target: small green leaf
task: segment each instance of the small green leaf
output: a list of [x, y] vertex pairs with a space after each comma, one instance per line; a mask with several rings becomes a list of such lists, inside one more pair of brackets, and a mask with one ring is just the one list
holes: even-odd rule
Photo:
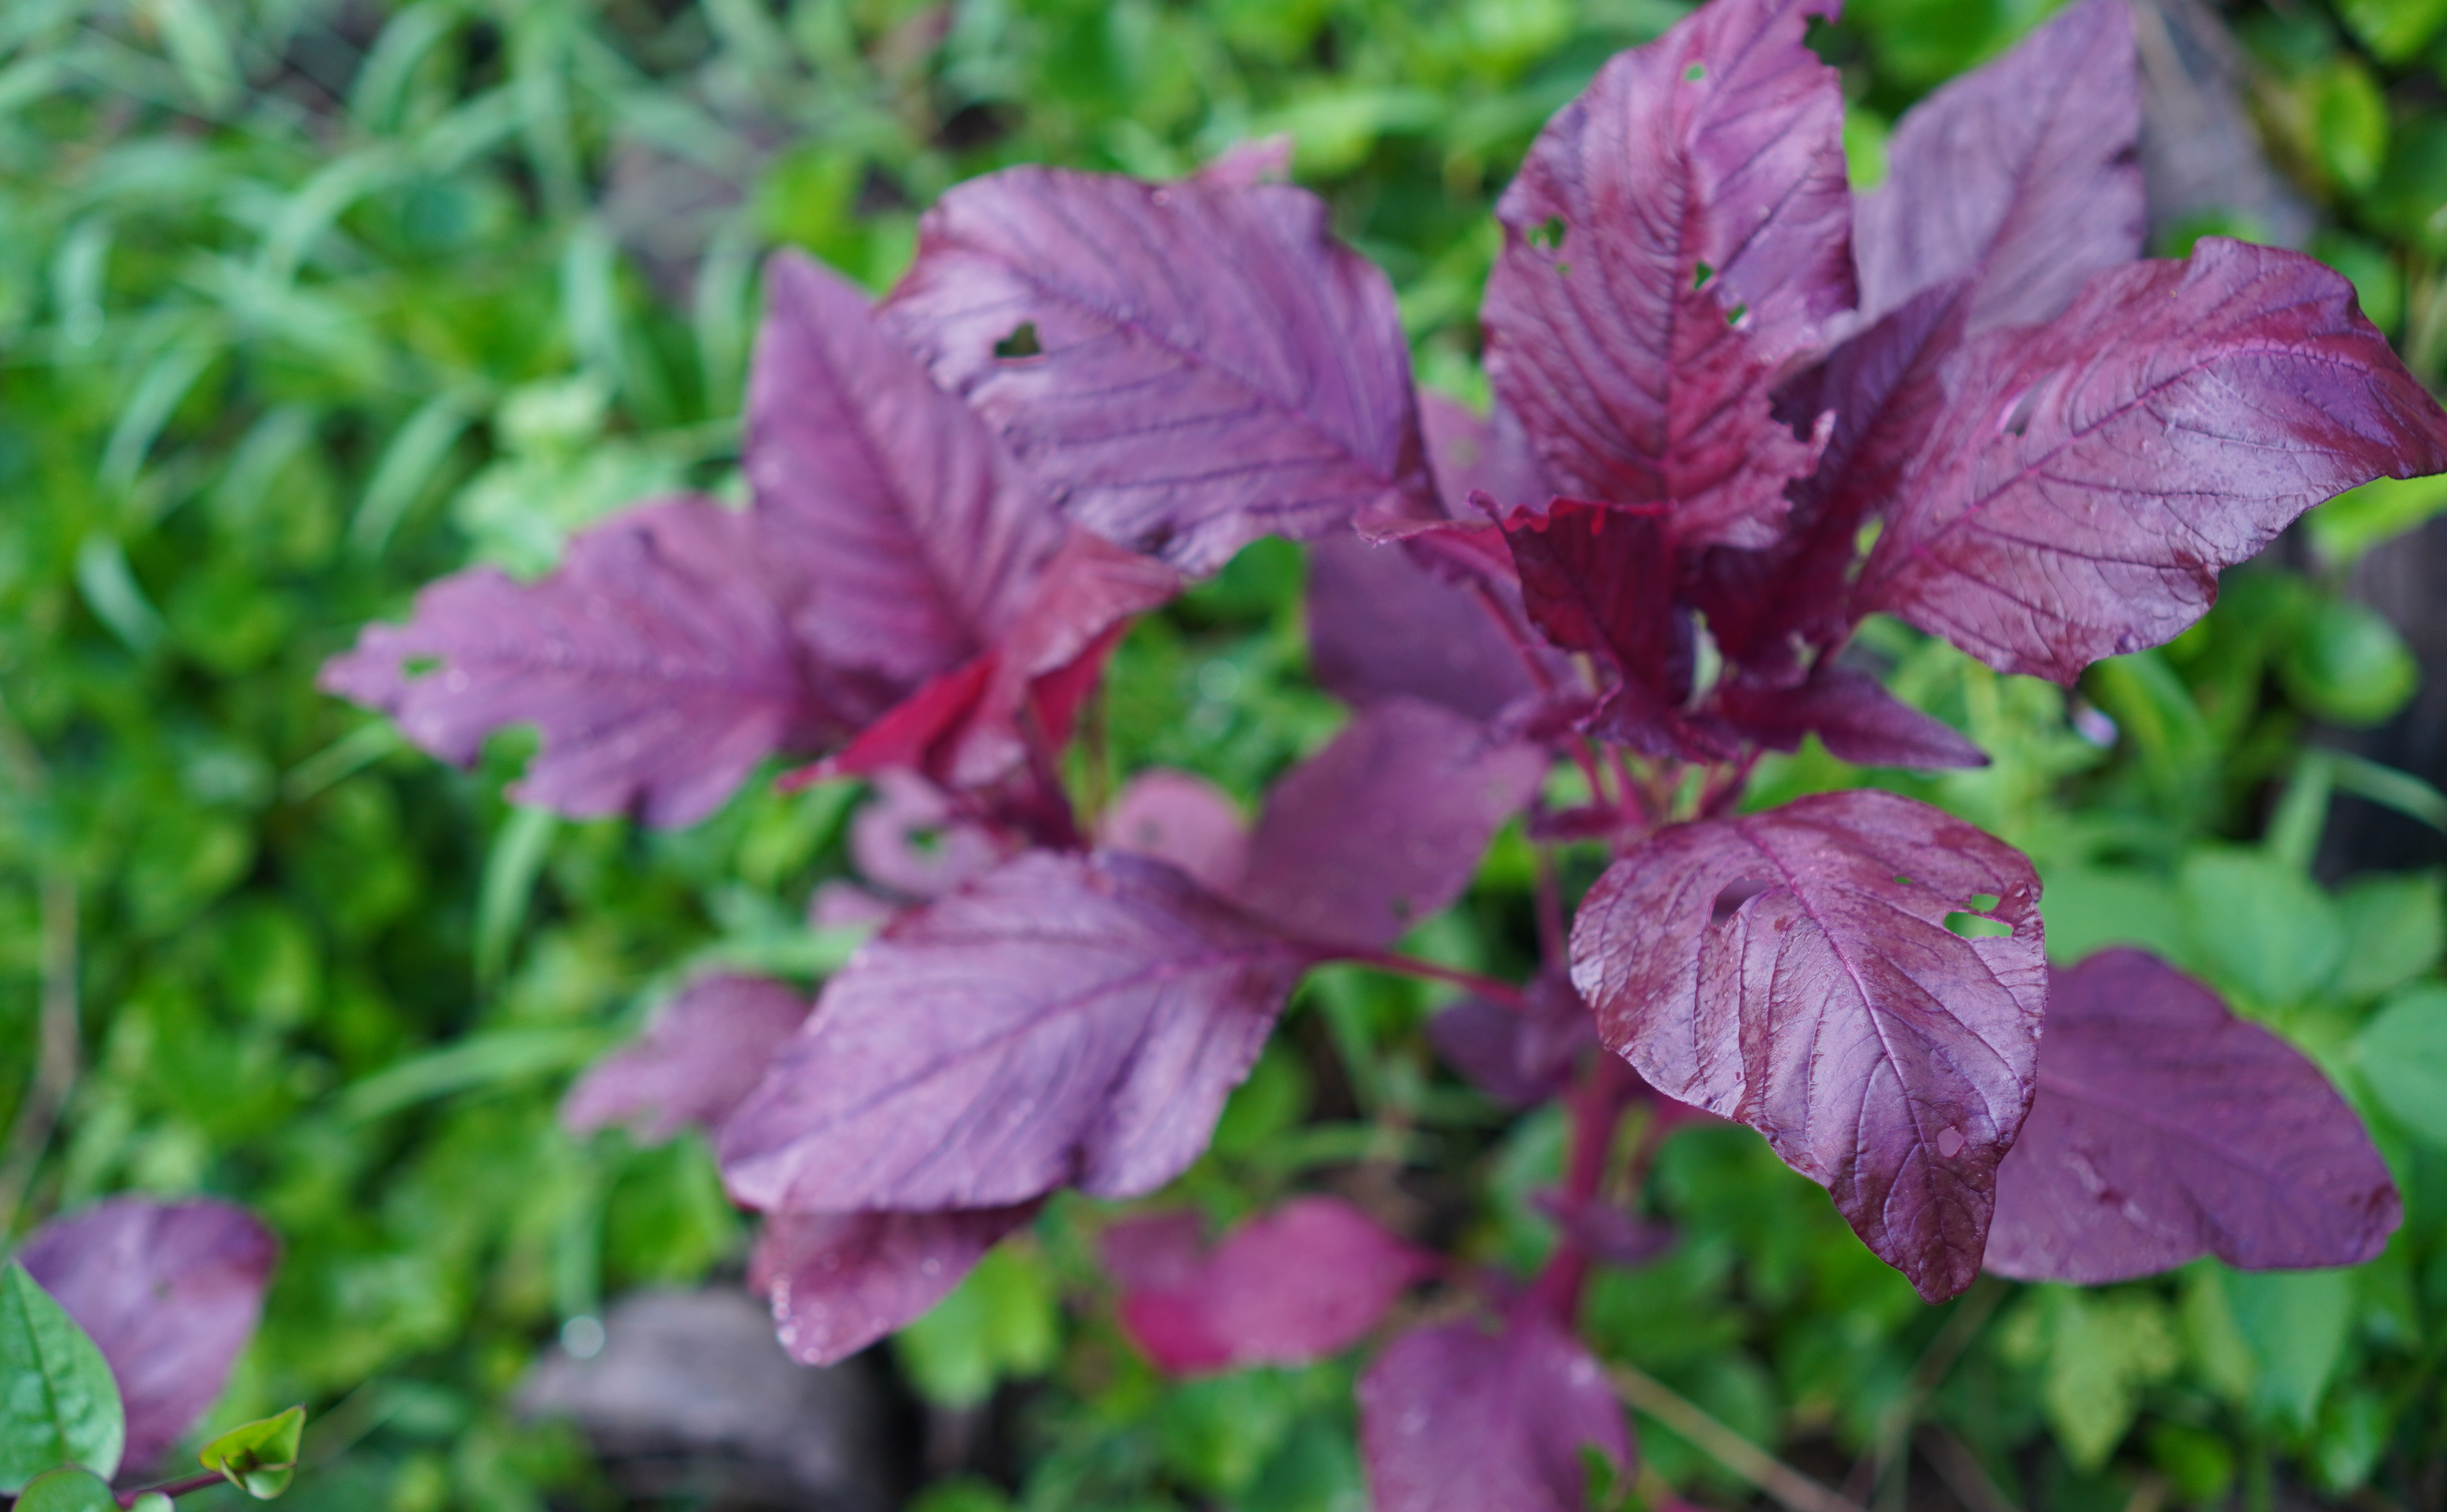
[[265, 1501], [278, 1496], [288, 1487], [300, 1454], [305, 1410], [300, 1405], [270, 1418], [241, 1426], [213, 1440], [199, 1454], [203, 1468], [218, 1473], [255, 1498]]
[[2400, 65], [2412, 59], [2447, 23], [2447, 0], [2343, 0], [2337, 9], [2357, 37], [2382, 62]]
[[85, 1469], [70, 1467], [48, 1471], [28, 1483], [16, 1503], [15, 1512], [121, 1512], [108, 1484]]
[[2344, 949], [2344, 935], [2332, 901], [2309, 879], [2279, 859], [2262, 853], [2205, 847], [2186, 858], [2178, 886], [2193, 958], [2205, 965], [2215, 985], [2242, 994], [2263, 1009], [2297, 1004], [2330, 979]]
[[2353, 1050], [2363, 1079], [2380, 1103], [2411, 1133], [2436, 1145], [2447, 1148], [2447, 989], [2434, 984], [2417, 987], [2397, 997], [2357, 1035]]
[[2280, 673], [2287, 693], [2310, 713], [2330, 723], [2354, 728], [2373, 728], [2393, 716], [2416, 692], [2421, 676], [2419, 665], [2388, 619], [2365, 606], [2329, 599], [2314, 608], [2280, 659]]
[[2405, 480], [2383, 478], [2336, 496], [2305, 517], [2305, 527], [2320, 557], [2329, 563], [2348, 565], [2372, 547], [2412, 530], [2447, 509], [2447, 474]]
[[2226, 1278], [2235, 1321], [2257, 1367], [2253, 1405], [2257, 1416], [2305, 1432], [2316, 1423], [2323, 1401], [2343, 1357], [2353, 1319], [2354, 1281], [2349, 1271], [2329, 1270], [2240, 1274]]
[[986, 1400], [1004, 1377], [1038, 1374], [1050, 1365], [1059, 1343], [1059, 1321], [1051, 1281], [1041, 1258], [1025, 1245], [1005, 1244], [988, 1255], [949, 1296], [894, 1338], [897, 1357], [922, 1397], [948, 1408], [972, 1407]]
[[2377, 997], [2428, 972], [2447, 950], [2447, 895], [2434, 873], [2371, 874], [2348, 883], [2336, 898], [2348, 944], [2329, 991], [2347, 999], [2365, 1000]]
[[80, 1465], [104, 1478], [117, 1471], [123, 1445], [123, 1417], [118, 1388], [101, 1350], [19, 1263], [11, 1261], [0, 1278], [0, 1493], [16, 1493], [40, 1474], [66, 1465]]

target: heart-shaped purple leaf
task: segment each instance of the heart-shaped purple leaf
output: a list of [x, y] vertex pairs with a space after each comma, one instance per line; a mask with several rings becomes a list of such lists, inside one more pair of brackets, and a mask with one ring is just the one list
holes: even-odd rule
[[1328, 747], [1288, 773], [1274, 788], [1250, 841], [1247, 868], [1236, 896], [1250, 911], [1304, 941], [1379, 948], [1450, 904], [1466, 886], [1498, 828], [1528, 801], [1546, 769], [1547, 758], [1538, 747], [1500, 740], [1476, 722], [1435, 705], [1396, 698], [1369, 707]]
[[799, 989], [768, 979], [725, 973], [695, 980], [661, 1010], [644, 1035], [592, 1067], [572, 1088], [560, 1108], [563, 1125], [580, 1135], [616, 1124], [631, 1125], [648, 1142], [664, 1141], [690, 1125], [716, 1132], [767, 1073], [777, 1052], [807, 1017], [808, 1000]]
[[117, 1381], [126, 1419], [122, 1466], [138, 1473], [150, 1466], [191, 1427], [220, 1392], [233, 1364], [254, 1333], [279, 1245], [268, 1230], [245, 1210], [208, 1199], [168, 1203], [123, 1196], [51, 1219], [28, 1237], [16, 1258], [100, 1348]]
[[[1596, 1011], [1601, 1036], [1661, 1092], [1757, 1128], [1788, 1164], [1824, 1185], [1863, 1239], [1933, 1300], [1956, 1295], [1977, 1276], [1993, 1209], [1996, 1171], [2030, 1106], [2046, 985], [2037, 875], [2019, 851], [1927, 805], [1882, 791], [1817, 795], [1762, 814], [1669, 827], [1605, 873], [1581, 907], [1570, 941], [1574, 981]], [[2009, 926], [2010, 936], [1964, 938], [1948, 926], [1958, 913]]]
[[1106, 848], [1147, 856], [1170, 863], [1208, 890], [1229, 897], [1246, 870], [1249, 841], [1239, 808], [1222, 789], [1194, 774], [1160, 767], [1143, 770], [1124, 786], [1100, 822], [1099, 832]]
[[2447, 472], [2447, 418], [2363, 319], [2346, 279], [2302, 255], [2210, 236], [2184, 262], [2142, 262], [2096, 275], [2061, 317], [2037, 328], [1996, 330], [1973, 340], [1947, 371], [1952, 404], [1911, 465], [1857, 586], [1856, 607], [1891, 612], [2000, 669], [2072, 682], [2091, 661], [2165, 642], [2198, 619], [2214, 597], [2216, 570], [2249, 558], [2311, 504], [2373, 479]]
[[1242, 543], [1271, 532], [1304, 539], [1342, 528], [1356, 515], [1431, 520], [1439, 514], [1419, 429], [1404, 336], [1384, 274], [1329, 235], [1324, 202], [1292, 186], [1202, 180], [1163, 184], [1031, 166], [1005, 170], [954, 187], [922, 218], [917, 262], [888, 302], [890, 316], [945, 386], [969, 398], [1073, 520], [1192, 573], [1215, 570]]
[[767, 1211], [841, 1212], [991, 1207], [1027, 1201], [1068, 1181], [1108, 1198], [1144, 1195], [1179, 1174], [1205, 1145], [1228, 1091], [1246, 1074], [1304, 961], [1297, 953], [1164, 864], [1128, 854], [1072, 855], [1029, 852], [886, 928], [826, 984], [811, 1020], [726, 1129], [720, 1145], [726, 1181], [737, 1200]]
[[768, 1217], [750, 1259], [749, 1284], [769, 1297], [780, 1340], [792, 1358], [809, 1366], [837, 1363], [925, 1314], [951, 1292], [996, 1243], [1032, 1219], [1039, 1204], [1029, 1202], [1001, 1208], [917, 1213], [778, 1214]]
[[2243, 1269], [2292, 1269], [2356, 1264], [2378, 1256], [2403, 1211], [2390, 1174], [2359, 1120], [2312, 1062], [2270, 1031], [2234, 1016], [2212, 991], [2140, 950], [2109, 949], [2054, 976], [2031, 1115], [1997, 1175], [1997, 1207], [1986, 1254], [1987, 1269], [2017, 1279], [2104, 1284], [2156, 1273], [2209, 1253]]
[[1770, 396], [1790, 360], [1819, 341], [1822, 322], [1853, 303], [1849, 200], [1841, 139], [1842, 96], [1836, 74], [1802, 43], [1809, 17], [1835, 13], [1837, 0], [1716, 0], [1649, 45], [1619, 55], [1544, 130], [1496, 209], [1507, 234], [1484, 303], [1489, 375], [1564, 492], [1612, 503], [1670, 503], [1669, 536], [1680, 542], [1761, 546], [1771, 541], [1786, 510], [1785, 483], [1812, 470], [1817, 449], [1774, 418]]
[[1579, 1343], [1543, 1317], [1524, 1311], [1497, 1333], [1467, 1320], [1414, 1330], [1394, 1342], [1365, 1372], [1358, 1385], [1361, 1445], [1374, 1512], [1580, 1512], [1589, 1504], [1587, 1450], [1612, 1464], [1617, 1484], [1627, 1484], [1634, 1452], [1629, 1427], [1602, 1369]]

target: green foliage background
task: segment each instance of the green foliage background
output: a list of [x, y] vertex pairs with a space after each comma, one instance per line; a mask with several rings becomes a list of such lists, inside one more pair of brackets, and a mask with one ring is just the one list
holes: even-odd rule
[[[1428, 383], [1475, 394], [1475, 298], [1497, 242], [1488, 208], [1537, 126], [1612, 52], [1671, 24], [1672, 0], [11, 0], [0, 32], [0, 1110], [25, 1131], [43, 1014], [78, 1011], [82, 1068], [55, 1138], [0, 1153], [10, 1226], [114, 1189], [222, 1192], [256, 1206], [289, 1245], [264, 1331], [216, 1422], [314, 1403], [301, 1505], [412, 1511], [610, 1504], [579, 1443], [512, 1423], [505, 1398], [541, 1342], [623, 1287], [692, 1280], [738, 1261], [746, 1239], [699, 1143], [575, 1143], [553, 1123], [560, 1088], [693, 968], [717, 961], [815, 978], [852, 943], [802, 925], [809, 890], [838, 873], [850, 792], [749, 793], [688, 833], [560, 822], [503, 803], [522, 751], [501, 742], [473, 775], [446, 770], [313, 687], [316, 665], [430, 578], [478, 559], [540, 572], [567, 532], [638, 496], [685, 484], [736, 493], [737, 414], [762, 252], [798, 244], [881, 290], [907, 257], [917, 210], [959, 177], [1027, 160], [1172, 176], [1238, 139], [1284, 131], [1344, 232], [1392, 272]], [[1588, 1333], [1755, 1440], [1831, 1476], [1916, 1414], [2020, 1504], [2068, 1511], [2309, 1495], [2408, 1508], [2447, 1493], [2447, 1012], [2440, 879], [2427, 872], [2318, 884], [2307, 872], [2330, 792], [2343, 786], [2439, 825], [2447, 801], [2403, 775], [2303, 750], [2308, 720], [2372, 725], [2402, 704], [2417, 672], [2391, 630], [2335, 593], [2353, 555], [2447, 503], [2419, 484], [2371, 491], [2315, 516], [2309, 570], [2238, 573], [2211, 621], [2171, 647], [2098, 668], [2073, 699], [1882, 627], [1901, 687], [1998, 754], [1987, 771], [1898, 782], [2024, 844], [2047, 872], [2050, 944], [2068, 958], [2115, 937], [2152, 942], [2312, 1051], [2366, 1112], [2406, 1187], [2411, 1217], [2384, 1258], [2353, 1272], [2242, 1277], [2212, 1266], [2108, 1291], [1990, 1286], [1929, 1311], [1746, 1132], [1692, 1131], [1669, 1144], [1645, 1195], [1686, 1237], [1665, 1259], [1596, 1284]], [[1092, 1297], [1094, 1206], [1065, 1203], [897, 1347], [918, 1389], [955, 1405], [1028, 1377], [1018, 1503], [1031, 1508], [1356, 1508], [1346, 1362], [1167, 1387], [1133, 1359]], [[1417, 987], [1323, 973], [1183, 1189], [1220, 1219], [1319, 1181], [1456, 1217], [1471, 1254], [1528, 1265], [1546, 1239], [1527, 1200], [1558, 1159], [1551, 1120], [1507, 1121], [1425, 1052]], [[2447, 355], [2447, 3], [2296, 0], [2237, 14], [2273, 154], [2322, 214], [2318, 246], [2434, 385]], [[1340, 717], [1305, 679], [1295, 549], [1263, 545], [1136, 633], [1118, 661], [1109, 711], [1119, 762], [1186, 765], [1246, 796]], [[1856, 98], [1855, 171], [1878, 174], [1885, 120], [2041, 18], [2043, 0], [1861, 0], [1826, 43]], [[1527, 851], [1506, 841], [1468, 903], [1413, 944], [1493, 971], [1523, 966]], [[1738, 1504], [1741, 1485], [1658, 1424], [1641, 1424], [1655, 1475], [1695, 1499]], [[1860, 779], [1813, 750], [1770, 770], [1763, 799]], [[1006, 1492], [968, 1482], [929, 1492], [931, 1512], [1004, 1507]]]

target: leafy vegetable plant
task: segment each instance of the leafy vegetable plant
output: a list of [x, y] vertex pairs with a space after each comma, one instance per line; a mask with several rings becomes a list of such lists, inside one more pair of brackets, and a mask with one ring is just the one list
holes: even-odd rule
[[[2096, 659], [2163, 643], [2202, 616], [2229, 567], [2319, 501], [2370, 481], [2447, 471], [2447, 422], [2331, 272], [2304, 256], [2212, 236], [2181, 261], [2143, 260], [2133, 26], [2116, 0], [2087, 0], [1898, 123], [1889, 185], [1855, 200], [1847, 184], [1838, 81], [1804, 42], [1834, 0], [1715, 0], [1654, 43], [1620, 55], [1546, 127], [1497, 210], [1505, 239], [1482, 306], [1492, 414], [1416, 393], [1389, 284], [1255, 146], [1172, 183], [1021, 166], [956, 186], [922, 219], [915, 265], [881, 306], [803, 257], [774, 259], [749, 396], [748, 509], [695, 497], [653, 501], [577, 537], [558, 569], [531, 583], [481, 568], [427, 588], [406, 627], [373, 626], [325, 679], [455, 762], [515, 723], [543, 737], [517, 795], [561, 813], [695, 822], [774, 755], [821, 758], [784, 780], [872, 779], [861, 849], [883, 927], [810, 1005], [782, 983], [705, 978], [573, 1094], [571, 1120], [713, 1131], [730, 1196], [767, 1218], [753, 1268], [795, 1355], [837, 1360], [920, 1315], [1060, 1187], [1122, 1200], [1155, 1195], [1197, 1159], [1305, 971], [1349, 961], [1465, 987], [1436, 1035], [1459, 1068], [1510, 1101], [1564, 1100], [1572, 1128], [1551, 1259], [1528, 1285], [1424, 1253], [1331, 1199], [1301, 1199], [1206, 1249], [1193, 1224], [1157, 1214], [1107, 1231], [1125, 1328], [1157, 1364], [1183, 1372], [1317, 1357], [1362, 1338], [1412, 1284], [1433, 1277], [1453, 1299], [1384, 1348], [1360, 1383], [1363, 1449], [1383, 1509], [1577, 1507], [1632, 1469], [1627, 1422], [1573, 1327], [1586, 1273], [1668, 1242], [1607, 1197], [1678, 1122], [1712, 1115], [1750, 1125], [1928, 1299], [1956, 1295], [1981, 1272], [2094, 1282], [2152, 1273], [2210, 1252], [2246, 1268], [2348, 1264], [2378, 1253], [2400, 1208], [2370, 1140], [2310, 1062], [2150, 955], [2108, 953], [2051, 980], [2035, 869], [2008, 844], [1915, 800], [1869, 788], [1745, 809], [1755, 764], [1812, 738], [1856, 765], [1964, 767], [1986, 758], [1958, 732], [1891, 695], [1849, 644], [1866, 615], [1890, 614], [2001, 670], [2071, 682]], [[1096, 733], [1099, 673], [1131, 621], [1265, 534], [1308, 540], [1314, 668], [1356, 711], [1347, 730], [1277, 784], [1253, 825], [1194, 778], [1145, 771], [1110, 791]], [[1496, 831], [1520, 815], [1538, 853], [1546, 966], [1518, 986], [1395, 954], [1399, 936], [1458, 897]], [[1559, 852], [1591, 845], [1611, 861], [1567, 920]]]
[[119, 1197], [55, 1219], [32, 1233], [0, 1278], [0, 1488], [24, 1512], [167, 1512], [174, 1498], [227, 1482], [262, 1500], [283, 1492], [298, 1459], [304, 1418], [302, 1408], [232, 1429], [203, 1447], [203, 1473], [134, 1489], [113, 1490], [113, 1476], [152, 1469], [219, 1395], [235, 1360], [255, 1332], [277, 1248], [270, 1233], [243, 1210], [207, 1200], [170, 1203]]

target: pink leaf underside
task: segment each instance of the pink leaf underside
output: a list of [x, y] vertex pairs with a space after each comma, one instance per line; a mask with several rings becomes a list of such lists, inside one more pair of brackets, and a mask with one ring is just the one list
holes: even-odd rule
[[1431, 1041], [1451, 1065], [1495, 1100], [1515, 1106], [1529, 1106], [1565, 1090], [1581, 1051], [1599, 1046], [1590, 1011], [1570, 983], [1559, 974], [1542, 973], [1526, 985], [1521, 1010], [1502, 1008], [1471, 996], [1437, 1013], [1428, 1026]]
[[1207, 890], [1229, 897], [1245, 872], [1250, 841], [1237, 804], [1214, 784], [1189, 773], [1155, 767], [1135, 775], [1114, 799], [1099, 824], [1103, 845], [1169, 862]]
[[1498, 582], [1466, 582], [1419, 562], [1414, 542], [1374, 544], [1347, 534], [1319, 541], [1310, 548], [1307, 602], [1313, 671], [1320, 685], [1355, 707], [1399, 695], [1427, 700], [1484, 722], [1535, 690], [1537, 685], [1500, 615], [1520, 621], [1518, 587]]
[[256, 1218], [235, 1206], [206, 1199], [166, 1203], [140, 1198], [115, 1198], [52, 1219], [28, 1237], [16, 1257], [99, 1346], [117, 1379], [126, 1414], [125, 1466], [133, 1473], [150, 1468], [195, 1423], [220, 1393], [233, 1363], [253, 1335], [279, 1245]]
[[2199, 618], [2214, 596], [2216, 570], [2250, 557], [2312, 503], [2381, 476], [2409, 477], [2447, 470], [2447, 419], [2360, 313], [2347, 280], [2302, 255], [2211, 236], [2185, 262], [2138, 262], [2096, 276], [2064, 314], [2039, 328], [1996, 330], [1973, 340], [1947, 371], [1952, 404], [1909, 468], [1856, 589], [1858, 608], [1891, 612], [1999, 668], [2070, 682], [2093, 660], [2165, 642]]
[[1998, 1174], [1997, 1208], [1986, 1253], [1987, 1269], [2017, 1279], [2105, 1283], [2153, 1274], [2209, 1253], [2246, 1270], [2355, 1265], [2377, 1256], [2402, 1215], [2390, 1174], [2354, 1113], [2309, 1060], [2270, 1031], [2235, 1017], [2211, 991], [2141, 951], [2115, 948], [2055, 975], [2031, 1115]]
[[[1125, 1332], [1159, 1369], [1174, 1374], [1192, 1374], [1261, 1365], [1302, 1366], [1354, 1345], [1378, 1323], [1408, 1286], [1427, 1274], [1430, 1258], [1387, 1232], [1349, 1203], [1332, 1198], [1304, 1196], [1242, 1226], [1212, 1252], [1157, 1267], [1137, 1264], [1128, 1234], [1121, 1236], [1120, 1318]], [[1138, 1221], [1165, 1225], [1167, 1239], [1174, 1226], [1162, 1216]]]
[[[1432, 519], [1437, 512], [1411, 385], [1408, 352], [1389, 283], [1372, 264], [1330, 236], [1323, 201], [1292, 186], [1201, 180], [1161, 184], [1028, 165], [973, 180], [950, 190], [921, 220], [918, 260], [887, 303], [889, 317], [946, 387], [967, 396], [1072, 518], [1101, 535], [1191, 572], [1213, 571], [1244, 542], [1272, 532], [1304, 539], [1343, 528], [1356, 515]], [[996, 347], [1031, 327], [1037, 353], [999, 357]]]
[[1630, 1429], [1601, 1368], [1574, 1339], [1527, 1310], [1494, 1334], [1469, 1320], [1417, 1329], [1395, 1340], [1364, 1373], [1358, 1387], [1361, 1446], [1374, 1512], [1580, 1512], [1587, 1503], [1584, 1448], [1593, 1448], [1616, 1465], [1619, 1483], [1626, 1480], [1633, 1456]]
[[1803, 684], [1788, 689], [1762, 689], [1737, 682], [1726, 684], [1719, 694], [1719, 708], [1731, 724], [1772, 749], [1795, 751], [1806, 734], [1815, 733], [1831, 755], [1856, 765], [1932, 769], [1976, 767], [1989, 764], [1985, 753], [1948, 725], [1897, 699], [1868, 673], [1823, 662]]
[[1519, 510], [1501, 525], [1518, 572], [1527, 616], [1555, 647], [1593, 656], [1607, 675], [1609, 718], [1603, 733], [1657, 756], [1683, 756], [1677, 713], [1691, 692], [1697, 645], [1689, 614], [1676, 601], [1676, 557], [1660, 519], [1653, 512], [1632, 512], [1580, 501], [1557, 499], [1544, 514]]
[[780, 1340], [794, 1359], [808, 1365], [832, 1365], [921, 1316], [946, 1296], [996, 1242], [1031, 1220], [1039, 1204], [1029, 1202], [998, 1208], [920, 1213], [786, 1213], [768, 1217], [750, 1260], [749, 1285], [769, 1296]]
[[1067, 1181], [1103, 1198], [1142, 1196], [1180, 1173], [1205, 1145], [1225, 1097], [1252, 1064], [1303, 962], [1293, 950], [1163, 863], [1126, 854], [1071, 855], [1031, 851], [891, 924], [827, 982], [812, 1018], [724, 1133], [720, 1154], [731, 1195], [757, 1209], [838, 1212], [999, 1206], [1029, 1200]]
[[[1662, 1092], [1757, 1128], [1788, 1164], [1825, 1186], [1861, 1238], [1931, 1299], [1956, 1295], [1976, 1276], [1993, 1206], [1995, 1172], [2029, 1108], [2046, 987], [2037, 875], [2019, 851], [1927, 805], [1879, 790], [1817, 795], [1765, 813], [1670, 827], [1607, 871], [1581, 907], [1570, 942], [1575, 982], [1595, 1009], [1601, 1035]], [[1977, 914], [2010, 926], [2011, 936], [1963, 938], [1946, 925], [1954, 913]]]
[[1395, 698], [1370, 706], [1335, 741], [1277, 783], [1255, 830], [1238, 898], [1250, 911], [1304, 941], [1379, 948], [1449, 905], [1469, 882], [1496, 830], [1527, 803], [1546, 771], [1547, 757], [1535, 747], [1500, 741], [1474, 720], [1434, 705]]
[[805, 662], [786, 619], [787, 591], [774, 577], [775, 546], [763, 521], [699, 500], [674, 500], [635, 508], [576, 537], [560, 567], [541, 581], [521, 585], [489, 567], [461, 573], [424, 589], [408, 626], [370, 625], [353, 650], [326, 664], [320, 686], [391, 715], [410, 741], [450, 762], [469, 764], [492, 731], [525, 723], [541, 729], [541, 748], [512, 794], [522, 801], [581, 818], [638, 809], [652, 824], [683, 825], [711, 814], [763, 758], [781, 748], [816, 748], [882, 709], [891, 691], [872, 679], [830, 672]]
[[1887, 183], [1858, 200], [1853, 232], [1863, 320], [1874, 320], [1931, 286], [1971, 278], [1967, 313], [1969, 331], [2046, 320], [2065, 308], [2092, 274], [2139, 257], [2146, 229], [2137, 145], [2142, 115], [2133, 19], [2126, 0], [2081, 0], [1995, 62], [1955, 80], [1905, 114], [1889, 141]]
[[936, 387], [919, 360], [882, 329], [863, 291], [801, 255], [785, 252], [767, 264], [768, 310], [749, 379], [747, 467], [760, 517], [768, 520], [806, 587], [794, 626], [814, 656], [829, 665], [875, 670], [904, 687], [945, 671], [996, 644], [1017, 617], [1065, 531], [1048, 502], [1009, 473], [993, 435], [965, 404]]
[[1518, 415], [1560, 490], [1614, 503], [1672, 502], [1669, 532], [1679, 542], [1765, 546], [1787, 509], [1785, 482], [1812, 470], [1818, 445], [1797, 438], [1771, 413], [1771, 393], [1791, 360], [1818, 343], [1822, 322], [1851, 305], [1850, 207], [1841, 140], [1842, 98], [1836, 74], [1802, 44], [1808, 18], [1835, 11], [1835, 0], [1717, 0], [1648, 45], [1615, 57], [1584, 93], [1551, 120], [1497, 207], [1507, 236], [1485, 296], [1489, 374], [1499, 395]]
[[689, 1125], [716, 1132], [763, 1078], [778, 1051], [807, 1017], [808, 1000], [798, 989], [771, 980], [727, 973], [699, 978], [661, 1010], [644, 1035], [595, 1065], [575, 1085], [561, 1106], [562, 1122], [580, 1135], [616, 1124], [631, 1126], [649, 1142], [665, 1141]]
[[1837, 418], [1816, 474], [1796, 488], [1789, 534], [1760, 552], [1717, 550], [1701, 567], [1694, 595], [1727, 658], [1776, 675], [1794, 637], [1822, 646], [1842, 638], [1853, 616], [1846, 598], [1862, 525], [1882, 510], [1945, 406], [1939, 372], [1968, 329], [2043, 320], [2059, 313], [2090, 274], [2141, 255], [2143, 222], [2137, 149], [2139, 97], [2130, 16], [2121, 0], [2084, 0], [1997, 61], [1945, 87], [1906, 114], [1892, 141], [1889, 183], [1855, 203], [1854, 252], [1862, 275], [1863, 331], [1839, 346], [1828, 362], [1779, 392], [1778, 414], [1799, 426], [1829, 411]]

